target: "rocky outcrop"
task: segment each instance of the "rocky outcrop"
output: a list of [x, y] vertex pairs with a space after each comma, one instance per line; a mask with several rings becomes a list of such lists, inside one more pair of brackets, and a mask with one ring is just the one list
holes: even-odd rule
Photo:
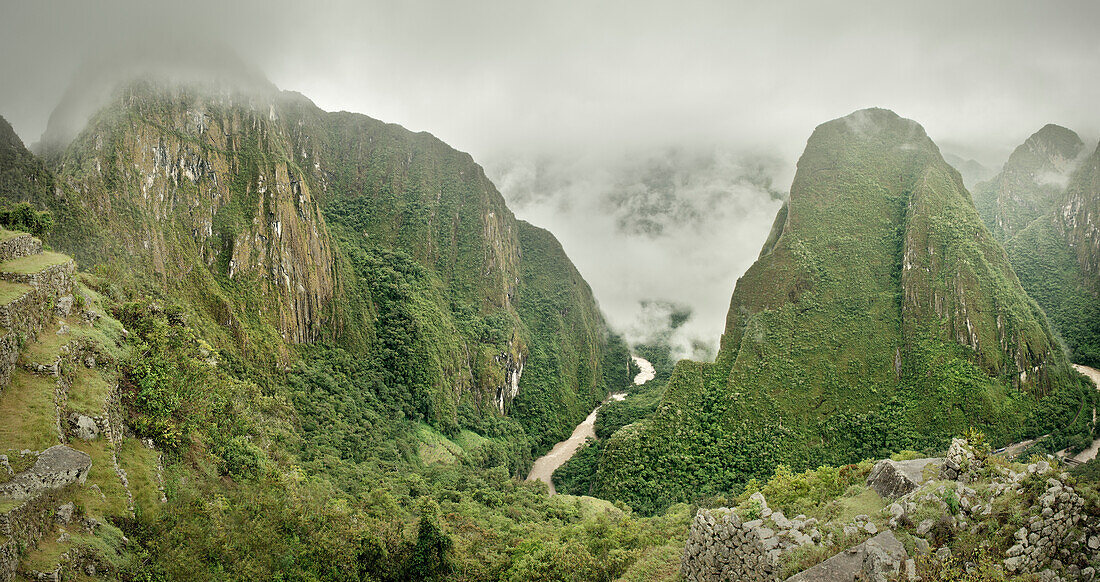
[[891, 531], [884, 531], [862, 543], [837, 554], [821, 563], [791, 577], [785, 582], [853, 582], [857, 580], [864, 580], [876, 582], [886, 582], [892, 574], [899, 572], [908, 555], [904, 547]]
[[46, 490], [59, 489], [73, 483], [84, 483], [91, 465], [91, 456], [64, 445], [56, 445], [42, 452], [31, 469], [17, 474], [7, 482], [0, 485], [0, 499], [29, 499]]
[[927, 467], [937, 465], [943, 461], [939, 458], [926, 458], [906, 461], [894, 461], [890, 459], [881, 460], [875, 464], [867, 480], [867, 484], [882, 497], [891, 499], [901, 497], [913, 491], [926, 481], [924, 472]]
[[939, 473], [940, 479], [953, 480], [968, 483], [984, 465], [984, 458], [965, 439], [953, 438]]
[[1027, 517], [1027, 524], [1015, 532], [1013, 545], [1006, 551], [1005, 568], [1010, 573], [1021, 573], [1039, 572], [1052, 564], [1057, 571], [1069, 566], [1077, 566], [1078, 571], [1100, 556], [1100, 524], [1094, 519], [1088, 524], [1083, 509], [1086, 501], [1066, 481], [1066, 474], [1048, 476], [1042, 469], [1050, 469], [1044, 461], [1043, 466], [1031, 465], [1028, 473], [1009, 474], [1009, 482], [1019, 483], [1029, 476], [1037, 475], [1040, 479], [1046, 476], [1041, 493], [1036, 500], [1037, 513]]

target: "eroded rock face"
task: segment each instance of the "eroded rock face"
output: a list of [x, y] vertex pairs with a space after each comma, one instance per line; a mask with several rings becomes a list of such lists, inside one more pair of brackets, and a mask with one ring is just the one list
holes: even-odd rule
[[73, 483], [83, 483], [87, 476], [91, 465], [91, 456], [64, 445], [55, 445], [40, 454], [32, 468], [16, 475], [8, 482], [0, 485], [0, 498], [19, 500], [30, 498], [45, 490], [58, 489]]
[[905, 495], [918, 488], [925, 480], [923, 473], [926, 467], [941, 463], [943, 459], [935, 458], [926, 458], [907, 461], [894, 461], [889, 459], [881, 460], [875, 464], [867, 480], [867, 485], [884, 498], [894, 499]]

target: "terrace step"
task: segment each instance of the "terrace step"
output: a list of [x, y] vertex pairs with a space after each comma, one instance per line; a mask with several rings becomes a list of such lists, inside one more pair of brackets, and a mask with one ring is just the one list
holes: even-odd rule
[[4, 262], [15, 258], [19, 258], [38, 254], [42, 252], [42, 241], [26, 233], [16, 232], [0, 229], [0, 262]]

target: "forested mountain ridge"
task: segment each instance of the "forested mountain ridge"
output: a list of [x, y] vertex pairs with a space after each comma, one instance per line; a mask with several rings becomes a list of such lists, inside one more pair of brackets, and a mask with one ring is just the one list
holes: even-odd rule
[[1041, 305], [1067, 346], [1074, 362], [1092, 366], [1100, 365], [1100, 256], [1095, 224], [1100, 207], [1100, 185], [1097, 181], [1100, 153], [1095, 151], [1078, 164], [1066, 183], [1053, 190], [1048, 188], [1037, 194], [1038, 186], [1021, 186], [1029, 197], [1046, 196], [1045, 211], [1012, 237], [1005, 241], [1005, 248], [1024, 288]]
[[[455, 431], [461, 415], [504, 414], [517, 394], [528, 352], [529, 331], [512, 304], [520, 282], [521, 256], [516, 219], [478, 164], [428, 134], [418, 134], [356, 114], [323, 112], [302, 96], [253, 85], [246, 90], [220, 84], [178, 83], [152, 77], [122, 83], [79, 135], [53, 159], [63, 189], [39, 202], [53, 209], [57, 222], [49, 242], [72, 253], [80, 263], [126, 265], [199, 310], [204, 331], [235, 344], [246, 360], [266, 360], [263, 366], [284, 370], [295, 357], [287, 348], [294, 344], [333, 343], [351, 351], [391, 346], [392, 368], [410, 369], [400, 380], [409, 392], [406, 414]], [[556, 396], [570, 399], [564, 416], [582, 418], [590, 402], [603, 397], [600, 349], [585, 361], [589, 385], [564, 387]], [[377, 279], [382, 266], [402, 271], [410, 260], [427, 271], [412, 273], [407, 290]], [[601, 315], [580, 333], [611, 338]], [[568, 425], [538, 439], [551, 444]], [[395, 337], [393, 329], [403, 326], [412, 337]]]
[[[798, 469], [825, 464], [841, 464], [906, 448], [934, 447], [970, 426], [979, 427], [998, 443], [1067, 426], [1090, 394], [1070, 367], [1037, 305], [1024, 293], [1002, 249], [980, 221], [961, 179], [918, 124], [884, 110], [864, 110], [817, 127], [799, 162], [788, 204], [782, 209], [759, 259], [736, 284], [718, 358], [714, 364], [680, 361], [655, 416], [622, 429], [608, 443], [596, 486], [599, 494], [649, 510], [689, 496], [729, 490], [751, 478], [766, 478], [779, 463]], [[1071, 430], [1088, 432], [1087, 422]]]
[[1076, 133], [1062, 126], [1048, 124], [1032, 135], [1013, 151], [1000, 172], [990, 180], [976, 184], [973, 188], [974, 203], [982, 219], [997, 239], [1002, 243], [1012, 237], [1038, 217], [1047, 213], [1057, 202], [1057, 197], [1065, 188], [1069, 177], [1080, 162], [1081, 155], [1084, 151], [1084, 144]]
[[[525, 578], [565, 567], [591, 578], [618, 576], [646, 555], [652, 534], [685, 517], [642, 522], [597, 499], [546, 498], [544, 486], [520, 482], [534, 456], [564, 437], [607, 393], [628, 383], [627, 347], [609, 330], [588, 286], [552, 234], [517, 220], [478, 164], [434, 137], [351, 113], [325, 113], [303, 97], [264, 86], [172, 81], [155, 75], [124, 81], [68, 145], [48, 144], [45, 163], [16, 140], [3, 144], [0, 171], [20, 186], [4, 193], [3, 204], [29, 202], [28, 217], [53, 217], [42, 233], [46, 247], [73, 253], [79, 270], [72, 285], [71, 310], [13, 345], [17, 374], [0, 396], [0, 410], [24, 420], [0, 431], [0, 449], [32, 452], [13, 460], [14, 471], [32, 471], [40, 452], [55, 443], [89, 459], [77, 484], [25, 500], [0, 497], [0, 519], [17, 524], [12, 554], [3, 546], [3, 572], [80, 571], [91, 562], [106, 579], [260, 579], [280, 571], [290, 579], [388, 580]], [[577, 548], [560, 527], [588, 528], [597, 519], [624, 533], [617, 542]], [[52, 512], [69, 500], [85, 525], [55, 524]], [[51, 369], [70, 385], [57, 407]], [[74, 264], [58, 253], [44, 253], [46, 268]], [[570, 544], [568, 566], [552, 558]], [[520, 531], [533, 545], [516, 548]]]

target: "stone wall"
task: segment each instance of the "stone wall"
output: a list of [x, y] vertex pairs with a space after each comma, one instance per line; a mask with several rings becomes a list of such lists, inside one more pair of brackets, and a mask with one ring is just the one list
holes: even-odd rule
[[27, 548], [35, 547], [52, 525], [51, 515], [60, 502], [61, 493], [53, 491], [26, 501], [14, 508], [0, 515], [0, 582], [13, 582], [19, 569], [20, 545]]
[[771, 511], [762, 494], [756, 493], [749, 499], [754, 519], [746, 520], [731, 508], [703, 509], [698, 511], [692, 523], [681, 564], [681, 572], [686, 580], [703, 582], [732, 580], [761, 581], [779, 580], [781, 559], [784, 554], [798, 547], [814, 544], [822, 539], [817, 527], [817, 520], [802, 515], [790, 520], [779, 511]]
[[28, 234], [21, 234], [4, 241], [0, 242], [0, 263], [13, 259], [42, 253], [42, 244], [40, 240]]
[[50, 307], [63, 298], [71, 295], [75, 265], [71, 260], [67, 262], [49, 267], [38, 273], [28, 274], [3, 273], [3, 278], [11, 282], [27, 284], [32, 287], [28, 292], [4, 305], [0, 305], [0, 391], [8, 385], [23, 343], [35, 339], [42, 328], [52, 320], [56, 314]]

